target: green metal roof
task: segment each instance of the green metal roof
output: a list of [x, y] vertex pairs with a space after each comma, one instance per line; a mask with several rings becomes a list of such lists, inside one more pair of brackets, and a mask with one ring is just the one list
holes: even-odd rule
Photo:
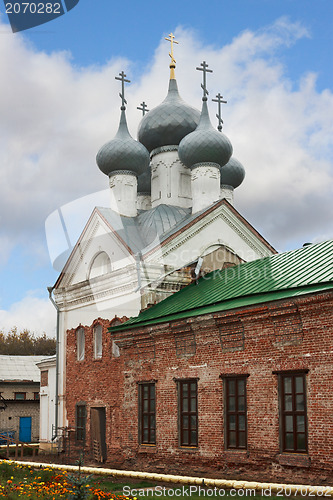
[[195, 283], [188, 286], [123, 324], [110, 329], [110, 331], [126, 330], [139, 327], [203, 314], [232, 309], [279, 299], [321, 291], [333, 288], [333, 239], [322, 243], [309, 245], [299, 249], [279, 254], [210, 273]]

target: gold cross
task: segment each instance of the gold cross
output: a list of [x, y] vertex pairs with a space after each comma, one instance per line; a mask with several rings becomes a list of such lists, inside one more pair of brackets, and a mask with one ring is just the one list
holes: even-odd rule
[[169, 35], [170, 38], [165, 38], [165, 40], [169, 41], [171, 44], [171, 53], [170, 51], [169, 55], [171, 59], [171, 64], [175, 64], [176, 62], [175, 58], [174, 60], [173, 46], [174, 42], [176, 45], [179, 42], [174, 40], [175, 36], [171, 33]]

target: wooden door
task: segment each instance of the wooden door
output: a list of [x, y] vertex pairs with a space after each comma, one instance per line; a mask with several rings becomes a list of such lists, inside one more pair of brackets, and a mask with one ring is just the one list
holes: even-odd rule
[[105, 408], [91, 408], [91, 430], [92, 450], [94, 458], [97, 462], [105, 462], [107, 454], [106, 453], [106, 413]]

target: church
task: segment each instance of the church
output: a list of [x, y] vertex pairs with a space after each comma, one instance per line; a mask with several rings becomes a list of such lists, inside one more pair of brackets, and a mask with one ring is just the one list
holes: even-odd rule
[[[143, 114], [136, 141], [128, 132], [126, 115], [125, 83], [129, 83], [123, 71], [116, 78], [121, 84], [121, 101], [119, 127], [116, 136], [100, 148], [96, 158], [98, 167], [109, 179], [110, 206], [95, 208], [50, 293], [57, 310], [56, 410], [52, 423], [55, 431], [52, 439], [65, 449], [67, 440], [97, 461], [120, 467], [171, 471], [181, 473], [209, 471], [221, 474], [234, 470], [254, 471], [261, 467], [271, 475], [274, 469], [284, 477], [298, 473], [323, 474], [320, 437], [311, 457], [310, 423], [305, 409], [306, 389], [312, 368], [312, 355], [323, 362], [319, 353], [324, 342], [329, 353], [332, 310], [333, 271], [326, 257], [328, 252], [332, 260], [332, 245], [311, 247], [280, 255], [237, 210], [234, 204], [234, 191], [244, 180], [245, 169], [233, 155], [232, 144], [222, 131], [221, 94], [216, 95], [218, 128], [212, 126], [207, 105], [209, 66], [204, 60], [197, 69], [202, 72], [202, 99], [201, 112], [188, 104], [180, 97], [175, 73], [174, 36], [170, 33], [170, 78], [166, 99], [149, 112], [144, 101], [140, 108]], [[331, 397], [324, 396], [322, 416], [332, 404]], [[309, 343], [323, 333], [317, 346], [310, 349]], [[308, 265], [312, 266], [313, 273], [301, 273]], [[326, 359], [326, 376], [330, 369]]]

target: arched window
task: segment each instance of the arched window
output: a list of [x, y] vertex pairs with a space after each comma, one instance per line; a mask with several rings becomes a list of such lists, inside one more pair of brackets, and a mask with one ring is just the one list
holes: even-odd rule
[[99, 252], [94, 258], [91, 264], [90, 268], [89, 279], [104, 275], [110, 272], [111, 272], [111, 262], [109, 256], [105, 253], [107, 252]]
[[85, 328], [81, 327], [76, 331], [76, 336], [77, 356], [77, 360], [80, 361], [84, 360], [85, 352], [85, 334], [84, 329]]
[[95, 359], [102, 358], [102, 342], [103, 338], [102, 333], [102, 325], [98, 324], [96, 325], [95, 325], [93, 330], [94, 346], [94, 357]]

